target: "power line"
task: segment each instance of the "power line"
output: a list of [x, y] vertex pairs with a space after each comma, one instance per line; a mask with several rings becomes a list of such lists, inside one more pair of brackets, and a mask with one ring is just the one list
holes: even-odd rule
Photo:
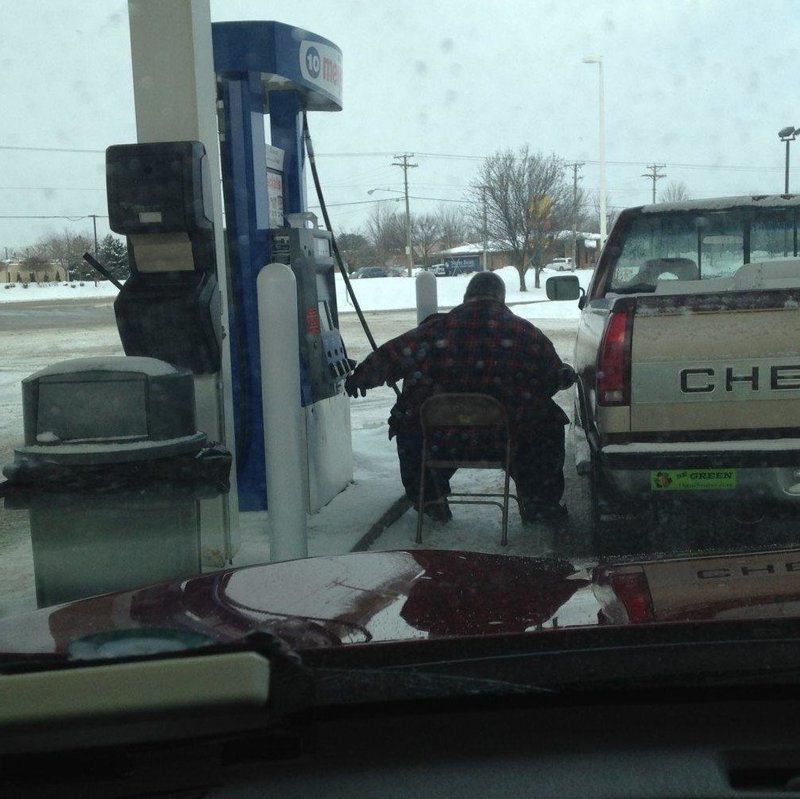
[[[335, 203], [326, 203], [327, 207], [336, 207], [353, 206], [386, 202], [398, 202], [402, 201], [401, 198], [386, 198], [374, 200], [359, 201]], [[319, 208], [322, 206], [316, 205], [312, 205], [308, 208]]]
[[[758, 172], [767, 170], [772, 171], [783, 171], [784, 167], [771, 165], [769, 166], [726, 164], [711, 164], [676, 162], [668, 162], [662, 166], [670, 168], [720, 170], [729, 171]], [[488, 156], [448, 153], [435, 153], [415, 152], [416, 157], [480, 161], [485, 161]], [[390, 152], [353, 152], [341, 153], [330, 152], [317, 154], [317, 157], [390, 157]], [[641, 166], [643, 162], [630, 160], [611, 160], [607, 159], [605, 164], [621, 166]], [[584, 159], [583, 164], [598, 165], [599, 160]]]
[[92, 218], [109, 219], [107, 215], [92, 214], [60, 215], [35, 215], [31, 214], [25, 215], [21, 215], [4, 214], [0, 213], [0, 219], [66, 219], [70, 221], [78, 221]]
[[[757, 165], [688, 163], [684, 162], [669, 162], [662, 166], [669, 168], [721, 170], [726, 171], [761, 172], [766, 171], [783, 171], [784, 166], [780, 165], [761, 166]], [[101, 149], [0, 145], [0, 151], [17, 151], [92, 154], [104, 154], [105, 150]], [[318, 153], [316, 157], [331, 158], [358, 158], [371, 157], [380, 158], [395, 157], [391, 151], [366, 151], [362, 152], [338, 152]], [[416, 157], [458, 160], [484, 161], [488, 156], [467, 154], [416, 152]], [[621, 166], [640, 166], [643, 161], [621, 160], [611, 160], [607, 159], [605, 164]], [[599, 164], [599, 160], [584, 159], [583, 163], [593, 165]]]
[[81, 148], [40, 147], [28, 146], [0, 145], [0, 150], [17, 151], [48, 152], [78, 153], [89, 154], [105, 154], [105, 149], [100, 150]]
[[63, 187], [41, 186], [36, 187], [28, 186], [0, 186], [0, 190], [21, 190], [44, 191], [106, 191], [106, 187]]

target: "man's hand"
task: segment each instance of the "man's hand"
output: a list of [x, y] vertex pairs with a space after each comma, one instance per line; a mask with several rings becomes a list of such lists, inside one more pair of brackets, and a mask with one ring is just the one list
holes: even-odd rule
[[348, 396], [355, 398], [359, 397], [359, 392], [363, 398], [366, 394], [366, 388], [357, 384], [354, 380], [352, 374], [345, 380], [345, 390]]

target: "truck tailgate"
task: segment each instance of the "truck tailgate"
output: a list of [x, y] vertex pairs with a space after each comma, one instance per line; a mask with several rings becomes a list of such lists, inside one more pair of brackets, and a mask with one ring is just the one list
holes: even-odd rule
[[770, 292], [770, 298], [755, 294], [699, 295], [688, 298], [643, 297], [638, 300], [634, 317], [631, 356], [631, 432], [728, 431], [752, 437], [752, 431], [774, 431], [800, 428], [800, 306], [789, 292]]

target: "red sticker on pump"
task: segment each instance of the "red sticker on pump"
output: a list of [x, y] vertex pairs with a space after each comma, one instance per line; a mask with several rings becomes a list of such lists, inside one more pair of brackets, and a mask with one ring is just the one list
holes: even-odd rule
[[317, 309], [313, 308], [307, 310], [305, 314], [306, 331], [310, 334], [319, 334], [321, 331], [321, 323], [319, 313]]

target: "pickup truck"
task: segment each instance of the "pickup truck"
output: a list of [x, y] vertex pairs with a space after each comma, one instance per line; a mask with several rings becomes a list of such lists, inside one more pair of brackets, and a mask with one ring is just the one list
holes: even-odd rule
[[771, 504], [800, 505], [800, 227], [800, 195], [738, 197], [643, 206], [622, 211], [611, 231], [585, 293], [574, 276], [549, 277], [546, 288], [549, 299], [578, 299], [581, 312], [575, 347], [576, 388], [574, 426], [578, 472], [589, 475], [595, 544], [601, 548], [642, 513], [669, 501], [723, 501], [729, 510], [747, 520]]

